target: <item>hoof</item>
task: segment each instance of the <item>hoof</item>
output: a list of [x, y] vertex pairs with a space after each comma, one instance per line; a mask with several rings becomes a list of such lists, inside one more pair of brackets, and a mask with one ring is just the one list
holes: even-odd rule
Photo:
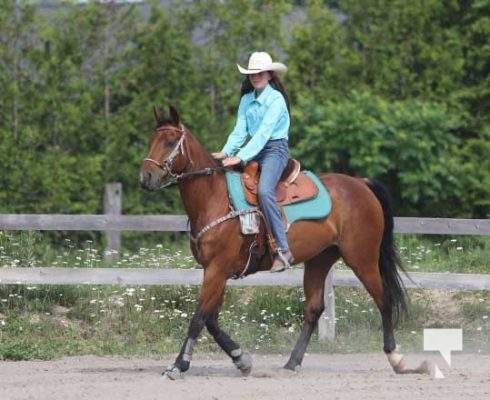
[[288, 364], [284, 365], [283, 369], [294, 372], [299, 372], [301, 369], [301, 364], [292, 365], [294, 364], [286, 363]]
[[244, 353], [235, 361], [234, 362], [235, 366], [241, 371], [243, 376], [247, 376], [250, 374], [252, 367], [252, 360], [251, 356], [245, 353]]
[[406, 372], [405, 368], [406, 362], [404, 358], [402, 358], [397, 364], [392, 366], [393, 370], [398, 374], [402, 374]]
[[399, 354], [396, 350], [390, 353], [386, 353], [386, 355], [392, 368], [398, 374], [404, 373], [405, 367], [405, 360], [402, 354]]
[[183, 375], [179, 368], [174, 366], [171, 366], [167, 368], [162, 375], [165, 377], [166, 377], [171, 380], [183, 379]]
[[425, 374], [430, 375], [431, 373], [430, 363], [428, 361], [424, 361], [419, 367], [412, 369], [405, 369], [400, 373], [409, 374]]
[[390, 363], [395, 373], [400, 374], [430, 374], [430, 370], [429, 363], [425, 360], [418, 368], [406, 368], [406, 362], [404, 356], [396, 352], [392, 352], [387, 354]]

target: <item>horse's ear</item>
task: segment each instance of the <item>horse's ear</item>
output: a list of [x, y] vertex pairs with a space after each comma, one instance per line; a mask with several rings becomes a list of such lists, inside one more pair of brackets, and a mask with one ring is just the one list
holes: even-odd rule
[[170, 114], [170, 118], [172, 122], [172, 124], [178, 126], [180, 123], [180, 119], [179, 114], [177, 110], [174, 106], [170, 106], [169, 109]]
[[156, 120], [157, 125], [160, 124], [162, 117], [160, 110], [155, 106], [153, 108], [155, 120]]

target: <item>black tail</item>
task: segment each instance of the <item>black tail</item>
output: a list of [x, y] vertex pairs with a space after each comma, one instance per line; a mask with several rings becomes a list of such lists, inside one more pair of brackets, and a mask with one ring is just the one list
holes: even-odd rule
[[391, 314], [394, 325], [404, 316], [408, 314], [406, 295], [405, 289], [399, 273], [399, 270], [406, 274], [395, 244], [393, 235], [394, 225], [394, 220], [392, 208], [392, 200], [390, 195], [383, 185], [379, 182], [367, 180], [368, 186], [375, 195], [382, 206], [385, 224], [380, 251], [380, 257], [379, 266], [382, 279], [384, 296], [384, 302]]

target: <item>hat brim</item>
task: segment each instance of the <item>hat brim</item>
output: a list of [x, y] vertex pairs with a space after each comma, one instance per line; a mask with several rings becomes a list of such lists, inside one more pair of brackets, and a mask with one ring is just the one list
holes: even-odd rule
[[248, 69], [241, 67], [238, 63], [237, 66], [240, 73], [246, 75], [255, 74], [267, 71], [272, 71], [280, 73], [284, 73], [287, 72], [287, 67], [283, 64], [278, 62], [274, 62], [260, 69]]

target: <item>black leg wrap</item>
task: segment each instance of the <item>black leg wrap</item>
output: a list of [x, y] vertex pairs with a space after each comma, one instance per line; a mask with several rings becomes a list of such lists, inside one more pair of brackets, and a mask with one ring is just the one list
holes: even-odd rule
[[188, 370], [190, 366], [190, 362], [192, 357], [193, 349], [195, 344], [195, 340], [188, 337], [185, 341], [180, 353], [178, 356], [174, 365], [176, 367], [182, 372], [184, 372]]
[[229, 335], [224, 332], [219, 326], [217, 322], [217, 316], [215, 315], [209, 317], [206, 321], [206, 326], [209, 332], [213, 337], [216, 342], [222, 349], [225, 353], [231, 357], [234, 362], [240, 357], [242, 353], [240, 347], [236, 342], [231, 339]]
[[177, 375], [178, 372], [184, 372], [188, 370], [190, 366], [190, 362], [192, 357], [193, 349], [197, 338], [201, 332], [204, 326], [204, 320], [202, 316], [197, 312], [193, 315], [188, 331], [188, 335], [185, 340], [173, 366], [165, 372], [168, 374], [168, 371], [173, 371]]
[[387, 316], [385, 318], [384, 314], [382, 317], [383, 333], [384, 344], [383, 349], [386, 354], [391, 353], [396, 347], [396, 343], [394, 337], [393, 330], [393, 326], [391, 317]]
[[189, 369], [190, 365], [190, 361], [185, 361], [179, 357], [176, 360], [174, 366], [175, 367], [177, 367], [181, 372], [185, 372]]
[[216, 314], [210, 316], [206, 321], [206, 327], [216, 342], [225, 352], [232, 359], [234, 364], [242, 373], [245, 376], [249, 375], [252, 368], [252, 358], [247, 354], [243, 353], [239, 345], [234, 341], [219, 327]]

